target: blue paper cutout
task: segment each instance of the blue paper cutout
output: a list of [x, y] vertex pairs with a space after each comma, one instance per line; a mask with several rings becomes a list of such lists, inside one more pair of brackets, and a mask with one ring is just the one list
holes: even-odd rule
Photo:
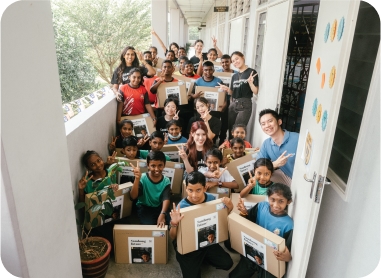
[[317, 111], [318, 103], [317, 97], [314, 101], [312, 108], [312, 112], [313, 116], [315, 116]]
[[338, 28], [337, 39], [339, 42], [341, 39], [343, 34], [345, 21], [344, 17], [342, 17], [339, 24]]
[[328, 39], [330, 31], [330, 24], [328, 21], [324, 35], [324, 42], [326, 43]]
[[325, 131], [327, 125], [327, 121], [328, 115], [327, 110], [325, 110], [322, 117], [322, 130]]

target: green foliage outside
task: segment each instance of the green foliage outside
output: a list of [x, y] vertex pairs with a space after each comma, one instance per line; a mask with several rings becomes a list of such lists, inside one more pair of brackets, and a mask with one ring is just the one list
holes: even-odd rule
[[190, 26], [188, 30], [189, 30], [188, 33], [188, 40], [195, 40], [199, 39], [199, 31], [197, 26]]
[[[120, 52], [128, 45], [133, 46], [138, 50], [143, 51], [147, 50], [150, 44], [151, 32], [151, 0], [52, 0], [52, 6], [56, 38], [57, 54], [59, 67], [63, 102], [72, 100], [89, 93], [100, 86], [95, 83], [95, 76], [100, 77], [106, 83], [110, 83], [113, 71], [120, 64]], [[89, 87], [89, 80], [94, 85]]]

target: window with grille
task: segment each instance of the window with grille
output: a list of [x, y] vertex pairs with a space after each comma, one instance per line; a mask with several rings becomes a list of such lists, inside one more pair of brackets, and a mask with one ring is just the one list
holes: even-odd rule
[[255, 67], [254, 67], [258, 73], [258, 74], [260, 77], [261, 61], [263, 46], [264, 39], [266, 24], [266, 12], [264, 12], [259, 15], [258, 31], [257, 34], [256, 50]]

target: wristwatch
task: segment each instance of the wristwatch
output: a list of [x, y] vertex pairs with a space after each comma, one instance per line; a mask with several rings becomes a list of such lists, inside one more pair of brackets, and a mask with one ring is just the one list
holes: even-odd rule
[[218, 183], [218, 187], [221, 188], [222, 186], [222, 182], [220, 180]]

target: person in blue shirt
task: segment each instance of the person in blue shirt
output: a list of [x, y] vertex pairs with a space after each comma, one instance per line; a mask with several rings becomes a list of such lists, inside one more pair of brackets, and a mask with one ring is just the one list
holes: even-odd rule
[[272, 176], [272, 181], [282, 183], [290, 186], [291, 184], [295, 161], [295, 156], [297, 149], [299, 134], [294, 132], [290, 132], [281, 128], [282, 121], [276, 111], [269, 109], [264, 109], [259, 114], [259, 122], [262, 129], [270, 138], [266, 139], [263, 143], [257, 156], [257, 158], [267, 158], [271, 160], [275, 170]]
[[172, 120], [168, 122], [166, 126], [168, 133], [168, 139], [167, 144], [174, 144], [185, 143], [189, 140], [187, 138], [183, 137], [181, 132], [182, 130], [182, 125], [180, 121], [178, 120]]

